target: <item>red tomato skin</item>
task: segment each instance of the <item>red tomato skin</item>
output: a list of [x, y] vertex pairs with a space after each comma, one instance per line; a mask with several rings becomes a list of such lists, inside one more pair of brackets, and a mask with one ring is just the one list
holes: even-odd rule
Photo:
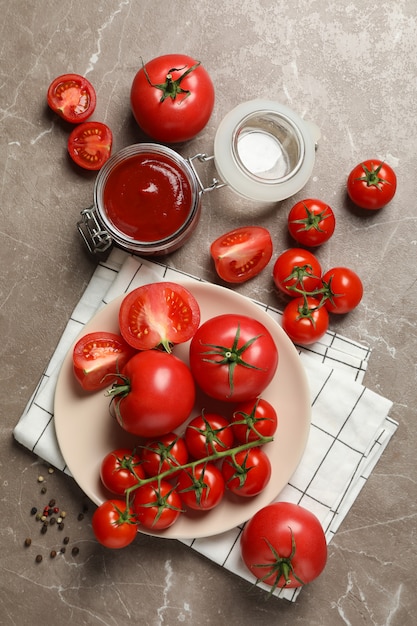
[[[184, 437], [186, 445], [191, 455], [195, 459], [200, 459], [210, 455], [217, 451], [222, 451], [232, 448], [234, 441], [234, 436], [228, 420], [220, 415], [212, 413], [204, 413], [204, 418], [202, 414], [192, 419], [187, 426]], [[209, 433], [208, 437], [205, 435]]]
[[[225, 483], [221, 472], [219, 468], [211, 462], [197, 464], [193, 470], [183, 470], [178, 478], [177, 490], [184, 505], [192, 510], [207, 511], [216, 507], [222, 501], [225, 491]], [[205, 484], [201, 491], [201, 497], [197, 497], [197, 492], [190, 488], [193, 484], [193, 476], [197, 481], [201, 481]]]
[[241, 485], [239, 475], [239, 471], [234, 467], [233, 460], [227, 457], [223, 461], [221, 469], [224, 480], [225, 480], [226, 488], [236, 495], [243, 497], [253, 497], [261, 493], [268, 483], [271, 476], [271, 465], [268, 457], [264, 451], [260, 448], [253, 448], [236, 453], [234, 458], [236, 464], [248, 470]]
[[[184, 438], [179, 436], [175, 433], [171, 432], [161, 436], [155, 440], [145, 442], [144, 447], [141, 452], [142, 467], [147, 476], [152, 477], [169, 470], [178, 465], [184, 465], [188, 462], [189, 454]], [[169, 475], [170, 480], [178, 475], [180, 470]]]
[[69, 154], [72, 160], [79, 166], [86, 170], [95, 171], [99, 170], [109, 158], [111, 154], [113, 138], [111, 130], [106, 124], [94, 121], [95, 122], [84, 122], [75, 126], [69, 136], [67, 145]]
[[214, 86], [208, 73], [201, 64], [188, 74], [181, 82], [181, 88], [190, 93], [179, 94], [174, 98], [168, 97], [161, 102], [162, 91], [153, 85], [164, 84], [169, 73], [175, 81], [188, 69], [193, 67], [198, 61], [187, 55], [181, 54], [170, 54], [157, 57], [146, 63], [145, 67], [149, 77], [150, 84], [142, 67], [136, 74], [133, 80], [130, 97], [131, 107], [135, 120], [144, 132], [155, 140], [167, 143], [175, 143], [187, 141], [195, 136], [205, 127], [209, 120], [214, 106], [215, 96]]
[[[278, 364], [278, 350], [273, 338], [264, 325], [256, 320], [247, 316], [232, 314], [224, 314], [210, 319], [203, 323], [196, 332], [190, 343], [190, 367], [196, 382], [205, 394], [217, 399], [228, 402], [238, 402], [251, 399], [261, 394], [271, 381], [276, 371]], [[213, 349], [209, 345], [222, 346], [228, 349], [232, 348], [239, 326], [240, 334], [237, 344], [238, 350], [254, 337], [258, 337], [242, 354], [242, 359], [253, 367], [251, 369], [242, 365], [235, 365], [233, 376], [233, 390], [229, 382], [229, 364], [220, 364], [222, 356], [206, 354]]]
[[136, 354], [126, 365], [122, 372], [130, 384], [130, 390], [125, 397], [114, 397], [116, 418], [123, 429], [135, 435], [147, 438], [160, 436], [168, 433], [180, 426], [189, 416], [193, 408], [195, 400], [195, 387], [192, 375], [186, 364], [172, 354], [154, 350], [147, 350]]
[[309, 198], [296, 203], [291, 209], [288, 215], [288, 228], [291, 236], [300, 244], [309, 247], [316, 247], [321, 245], [330, 239], [334, 232], [336, 224], [334, 213], [331, 207], [321, 200]]
[[[100, 477], [104, 487], [113, 493], [120, 496], [125, 495], [125, 490], [137, 484], [138, 480], [145, 478], [145, 473], [139, 455], [135, 453], [132, 449], [124, 448], [119, 448], [110, 452], [103, 458], [100, 469]], [[126, 464], [126, 458], [132, 465], [133, 473]]]
[[[282, 326], [284, 330], [293, 342], [302, 345], [309, 345], [319, 340], [325, 334], [328, 329], [329, 323], [329, 318], [327, 310], [324, 306], [311, 312], [312, 319], [314, 320], [314, 324], [308, 317], [303, 317], [299, 318], [300, 310], [304, 304], [304, 298], [300, 297], [289, 302], [284, 309], [282, 319]], [[306, 297], [307, 305], [313, 309], [319, 305], [319, 300], [311, 297]]]
[[[243, 561], [254, 576], [259, 579], [268, 574], [268, 568], [256, 566], [260, 564], [274, 564], [275, 558], [267, 542], [273, 546], [281, 558], [288, 558], [292, 552], [291, 535], [292, 531], [296, 546], [292, 562], [295, 574], [306, 584], [317, 578], [324, 570], [327, 560], [327, 546], [323, 529], [317, 517], [305, 508], [295, 504], [286, 502], [276, 502], [261, 509], [246, 524], [242, 533], [240, 546]], [[302, 585], [290, 572], [290, 580], [287, 584], [283, 576], [277, 583], [277, 587], [294, 588]], [[277, 582], [275, 573], [263, 580], [267, 584], [273, 586]]]
[[[310, 251], [300, 248], [290, 248], [281, 253], [275, 262], [273, 270], [273, 280], [278, 290], [288, 296], [296, 298], [300, 295], [297, 291], [291, 290], [290, 287], [298, 287], [310, 292], [314, 291], [322, 286], [321, 279], [322, 269], [317, 257]], [[296, 268], [302, 268], [306, 267], [306, 274], [298, 280], [296, 276], [291, 276]]]
[[397, 178], [393, 169], [387, 164], [377, 159], [370, 159], [362, 162], [355, 166], [348, 176], [347, 183], [347, 191], [350, 198], [354, 204], [364, 209], [371, 210], [377, 210], [382, 208], [392, 200], [396, 192], [397, 184]]
[[342, 314], [347, 313], [357, 307], [361, 300], [363, 295], [363, 285], [361, 279], [354, 271], [349, 268], [343, 267], [337, 267], [329, 270], [322, 277], [323, 283], [330, 285], [333, 295], [333, 304], [330, 299], [326, 300], [325, 305], [326, 309], [331, 313]]
[[251, 226], [237, 228], [219, 237], [211, 244], [210, 253], [214, 262], [216, 271], [220, 278], [227, 282], [234, 283], [242, 283], [259, 274], [267, 265], [272, 257], [273, 247], [271, 236], [268, 230], [262, 227]]
[[[148, 483], [135, 490], [133, 500], [133, 507], [139, 524], [145, 528], [155, 530], [163, 530], [171, 526], [176, 522], [182, 511], [182, 502], [177, 492], [169, 481], [162, 480]], [[159, 498], [166, 499], [166, 504], [164, 505], [158, 503]], [[154, 501], [154, 506], [147, 506]], [[162, 514], [158, 514], [162, 507]]]
[[200, 308], [196, 299], [188, 289], [176, 283], [166, 281], [143, 285], [129, 292], [122, 301], [119, 311], [119, 325], [121, 333], [127, 343], [138, 350], [147, 350], [162, 345], [169, 350], [169, 344], [176, 344], [188, 341], [194, 334], [200, 324]]
[[137, 352], [118, 334], [105, 331], [97, 331], [83, 336], [77, 341], [73, 349], [73, 370], [76, 378], [83, 389], [87, 391], [96, 391], [110, 387], [117, 378], [117, 373], [121, 371], [130, 358], [132, 358]]
[[94, 88], [88, 80], [79, 74], [64, 74], [54, 79], [49, 86], [47, 93], [47, 101], [50, 108], [67, 122], [77, 124], [86, 121], [94, 112], [96, 105], [96, 93]]
[[270, 437], [274, 435], [278, 426], [278, 417], [275, 408], [266, 400], [262, 398], [256, 398], [256, 399], [240, 403], [236, 406], [232, 415], [231, 426], [236, 440], [242, 444], [258, 440], [259, 436], [266, 437]]
[[[96, 509], [92, 517], [92, 525], [93, 531], [98, 542], [108, 548], [117, 549], [123, 548], [132, 543], [136, 536], [137, 532], [137, 526], [134, 520], [134, 513], [132, 508], [127, 509], [125, 500], [112, 499], [104, 502]], [[128, 514], [131, 520], [119, 524], [120, 516], [119, 510], [124, 515]]]

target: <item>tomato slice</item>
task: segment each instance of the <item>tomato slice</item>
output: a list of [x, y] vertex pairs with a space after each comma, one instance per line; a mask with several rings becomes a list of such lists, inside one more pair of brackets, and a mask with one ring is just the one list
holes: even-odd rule
[[122, 301], [119, 312], [119, 323], [121, 334], [130, 345], [139, 350], [151, 349], [160, 345], [170, 352], [172, 344], [182, 343], [191, 339], [200, 324], [200, 308], [197, 301], [188, 289], [178, 284], [171, 282], [158, 282], [141, 286], [128, 293]]
[[90, 170], [99, 170], [111, 155], [112, 143], [113, 139], [111, 129], [105, 124], [100, 122], [92, 121], [90, 122], [85, 122], [76, 126], [71, 133], [68, 140], [68, 151], [70, 156], [75, 163], [85, 169]]
[[73, 369], [76, 378], [84, 390], [89, 391], [94, 391], [110, 387], [117, 378], [117, 373], [120, 372], [128, 361], [136, 352], [120, 335], [113, 333], [101, 331], [87, 334], [80, 338], [75, 345], [73, 351]]
[[234, 283], [241, 283], [257, 275], [264, 269], [271, 259], [273, 247], [271, 237], [269, 231], [262, 227], [253, 226], [237, 228], [221, 236], [212, 243], [210, 248], [210, 252], [215, 264], [215, 268], [219, 276], [227, 282]]
[[88, 80], [80, 75], [76, 74], [64, 74], [54, 79], [48, 88], [47, 97], [47, 101], [50, 108], [68, 122], [76, 124], [85, 121], [91, 116], [95, 109], [96, 105], [96, 93], [94, 88]]

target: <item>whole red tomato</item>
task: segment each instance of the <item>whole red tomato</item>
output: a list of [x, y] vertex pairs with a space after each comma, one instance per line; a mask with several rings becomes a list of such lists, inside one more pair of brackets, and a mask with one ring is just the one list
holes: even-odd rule
[[149, 482], [134, 491], [133, 506], [139, 524], [145, 528], [155, 530], [160, 530], [165, 529], [171, 526], [175, 523], [182, 511], [182, 502], [177, 492], [170, 482], [163, 480]]
[[[141, 452], [142, 468], [149, 477], [156, 477], [157, 475], [181, 465], [185, 465], [187, 463], [189, 456], [188, 450], [184, 439], [175, 433], [171, 432], [161, 436], [155, 440], [145, 442]], [[169, 479], [174, 478], [178, 474], [175, 472], [169, 475]]]
[[211, 244], [210, 251], [218, 275], [224, 280], [231, 283], [241, 283], [257, 275], [264, 269], [271, 259], [273, 247], [271, 236], [268, 230], [262, 227], [254, 226], [237, 228], [225, 234], [218, 238]]
[[345, 267], [337, 267], [329, 270], [322, 276], [323, 284], [326, 285], [328, 298], [325, 302], [325, 307], [329, 312], [343, 314], [353, 310], [361, 301], [363, 294], [363, 285], [361, 280], [357, 274], [349, 268]]
[[270, 437], [275, 434], [278, 424], [278, 418], [275, 408], [266, 400], [262, 398], [257, 399], [244, 402], [237, 405], [233, 413], [231, 424], [234, 435], [237, 441], [241, 443], [245, 443], [258, 440], [262, 437]]
[[244, 497], [252, 497], [261, 493], [268, 483], [271, 475], [271, 465], [268, 456], [259, 446], [238, 452], [231, 457], [226, 457], [222, 464], [222, 474], [226, 484], [227, 489], [236, 495]]
[[284, 309], [282, 319], [282, 327], [293, 342], [302, 345], [309, 345], [319, 340], [327, 331], [329, 324], [329, 316], [326, 307], [321, 305], [318, 299], [311, 297], [299, 297], [291, 300]]
[[278, 350], [273, 338], [266, 327], [260, 322], [250, 317], [236, 314], [226, 314], [210, 318], [200, 326], [190, 343], [190, 368], [197, 383], [206, 394], [219, 400], [239, 402], [259, 396], [273, 378], [278, 364]]
[[213, 413], [206, 413], [204, 412], [191, 420], [187, 426], [184, 437], [186, 445], [192, 457], [196, 459], [200, 459], [210, 455], [217, 451], [221, 451], [229, 449], [233, 446], [234, 438], [230, 424], [227, 419], [220, 415]]
[[298, 243], [308, 247], [315, 247], [320, 245], [327, 241], [332, 235], [335, 229], [335, 217], [332, 208], [323, 201], [316, 199], [306, 199], [296, 203], [291, 209], [288, 215], [288, 228], [291, 235]]
[[155, 140], [167, 143], [174, 143], [187, 141], [199, 133], [206, 125], [211, 115], [214, 106], [215, 94], [213, 84], [209, 75], [200, 62], [185, 54], [167, 54], [156, 58], [143, 65], [134, 78], [131, 89], [131, 106], [134, 117], [143, 131]]
[[195, 397], [195, 387], [193, 378], [190, 370], [184, 362], [172, 354], [155, 350], [146, 350], [136, 354], [126, 365], [119, 376], [120, 382], [116, 384], [109, 390], [108, 395], [112, 397], [116, 418], [123, 429], [135, 435], [147, 438], [156, 437], [173, 431], [188, 418], [194, 405]]
[[180, 475], [178, 480], [177, 489], [183, 503], [189, 508], [195, 510], [202, 510], [206, 511], [211, 509], [218, 505], [224, 496], [225, 488], [224, 480], [221, 472], [217, 466], [210, 462], [203, 463], [195, 465], [192, 469], [183, 470]]
[[132, 543], [136, 536], [137, 532], [137, 522], [132, 508], [128, 508], [125, 500], [112, 499], [104, 502], [96, 509], [92, 517], [92, 528], [97, 541], [106, 547], [114, 549], [123, 548]]
[[350, 198], [356, 205], [362, 208], [370, 210], [378, 210], [390, 202], [396, 193], [397, 181], [396, 175], [393, 169], [387, 164], [377, 159], [363, 161], [355, 166], [348, 176], [347, 185], [347, 191]]
[[103, 458], [100, 469], [100, 475], [103, 485], [110, 491], [120, 496], [124, 495], [126, 490], [136, 484], [138, 480], [145, 478], [145, 473], [139, 455], [132, 450], [127, 448], [119, 448], [110, 452]]
[[276, 286], [280, 291], [288, 296], [297, 297], [300, 295], [300, 290], [311, 292], [322, 287], [321, 276], [322, 271], [321, 266], [316, 256], [310, 251], [300, 248], [290, 248], [281, 253], [276, 260], [273, 269], [273, 279]]
[[275, 588], [278, 587], [295, 588], [312, 581], [320, 575], [327, 563], [327, 546], [323, 529], [317, 517], [306, 509], [298, 505], [286, 502], [278, 502], [267, 506], [257, 512], [245, 526], [241, 538], [241, 552], [243, 560], [250, 571], [257, 578], [257, 582], [261, 581]]

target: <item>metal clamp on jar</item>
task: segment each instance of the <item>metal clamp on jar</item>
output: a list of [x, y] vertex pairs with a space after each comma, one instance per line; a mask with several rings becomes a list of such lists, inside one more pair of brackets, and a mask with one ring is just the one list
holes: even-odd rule
[[[99, 172], [94, 186], [94, 206], [82, 211], [78, 228], [90, 252], [103, 252], [114, 244], [131, 252], [144, 256], [165, 254], [178, 248], [186, 242], [197, 225], [201, 211], [201, 198], [204, 193], [226, 185], [239, 195], [258, 202], [279, 202], [297, 193], [309, 180], [314, 166], [316, 145], [320, 134], [315, 124], [303, 120], [286, 106], [268, 100], [255, 100], [238, 105], [221, 122], [215, 136], [213, 157], [202, 154], [186, 159], [170, 148], [150, 143], [136, 144], [123, 149], [110, 158]], [[195, 160], [203, 162], [213, 159], [220, 179], [214, 178], [209, 186], [203, 185], [194, 165]]]

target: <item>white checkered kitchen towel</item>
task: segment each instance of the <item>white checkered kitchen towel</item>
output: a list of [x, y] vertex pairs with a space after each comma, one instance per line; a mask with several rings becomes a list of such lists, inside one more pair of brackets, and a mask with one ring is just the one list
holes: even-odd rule
[[[299, 503], [316, 514], [322, 524], [329, 543], [339, 527], [398, 426], [388, 415], [392, 402], [361, 385], [370, 355], [368, 348], [329, 331], [320, 342], [299, 351], [309, 383], [312, 401], [312, 423], [306, 450], [297, 469], [277, 499]], [[15, 439], [49, 464], [68, 473], [55, 436], [53, 412], [55, 386], [62, 361], [83, 327], [99, 309], [119, 295], [140, 285], [157, 280], [178, 280], [182, 278], [197, 278], [156, 262], [140, 259], [115, 248], [105, 262], [100, 262], [80, 301], [74, 310], [52, 358], [14, 431]], [[239, 538], [242, 528], [238, 527], [225, 533], [208, 538], [190, 539], [183, 542], [220, 565], [250, 581], [255, 581], [240, 559]], [[300, 590], [277, 590], [276, 595], [294, 602]], [[256, 302], [279, 323], [281, 315], [278, 310]], [[262, 585], [269, 592], [269, 587]]]

